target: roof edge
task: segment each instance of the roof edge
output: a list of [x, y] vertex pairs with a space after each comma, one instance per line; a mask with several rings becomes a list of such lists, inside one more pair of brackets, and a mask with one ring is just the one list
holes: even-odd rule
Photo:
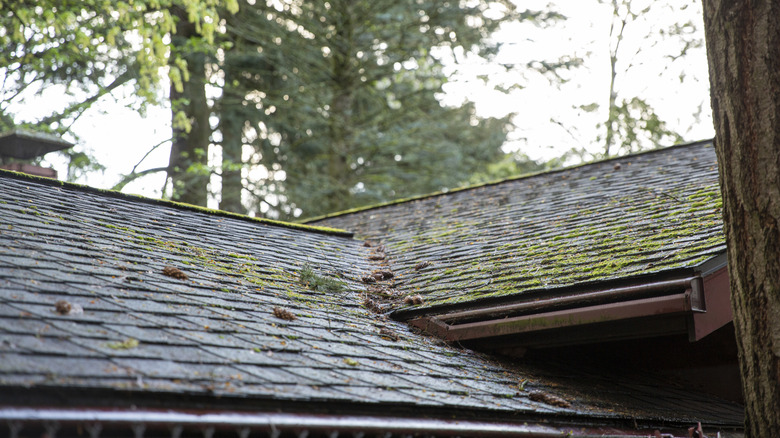
[[697, 141], [642, 151], [630, 154], [592, 161], [582, 163], [566, 167], [524, 174], [473, 185], [458, 187], [451, 189], [403, 198], [393, 200], [381, 203], [367, 205], [345, 210], [307, 218], [298, 221], [298, 223], [305, 224], [331, 218], [357, 213], [419, 200], [426, 199], [479, 188], [497, 185], [505, 182], [521, 180], [545, 174], [553, 174], [586, 166], [604, 163], [627, 158], [661, 152], [672, 148], [691, 147], [714, 142], [713, 139], [706, 139]]
[[[420, 416], [419, 412], [404, 415], [372, 412], [364, 413], [332, 414], [322, 412], [278, 411], [252, 411], [214, 408], [182, 409], [148, 409], [105, 407], [34, 407], [0, 406], [0, 421], [38, 424], [55, 423], [65, 428], [107, 423], [112, 428], [131, 428], [140, 424], [152, 430], [169, 430], [172, 425], [191, 428], [232, 427], [259, 430], [298, 432], [303, 428], [323, 434], [330, 434], [334, 431], [358, 433], [367, 431], [381, 434], [390, 430], [397, 434], [426, 433], [435, 436], [518, 436], [532, 438], [554, 438], [566, 435], [591, 438], [604, 437], [606, 432], [613, 437], [646, 437], [657, 436], [652, 432], [660, 429], [676, 434], [663, 436], [682, 437], [693, 420], [679, 419], [637, 418], [619, 414], [606, 414], [578, 417], [569, 413], [543, 413], [533, 418], [515, 413], [495, 413], [486, 417], [473, 413], [453, 419], [452, 412]], [[741, 425], [726, 421], [710, 422], [709, 426], [723, 430], [741, 430]], [[601, 425], [594, 424], [594, 419], [604, 420]], [[466, 413], [461, 409], [457, 413]]]
[[43, 177], [8, 170], [0, 169], [0, 178], [7, 177], [55, 187], [60, 187], [109, 197], [170, 207], [202, 213], [215, 216], [226, 217], [262, 224], [276, 226], [303, 231], [350, 238], [354, 237], [354, 233], [341, 229], [290, 222], [249, 216], [231, 212], [163, 199], [157, 199], [105, 189]]
[[696, 274], [696, 267], [676, 267], [660, 271], [627, 277], [621, 277], [570, 284], [547, 288], [531, 289], [499, 296], [493, 296], [474, 299], [462, 302], [404, 307], [393, 310], [390, 314], [391, 318], [398, 321], [405, 322], [415, 318], [499, 307], [524, 302], [556, 297], [577, 296], [587, 292], [602, 290], [606, 288], [618, 288], [635, 286], [662, 281], [682, 279], [690, 277]]

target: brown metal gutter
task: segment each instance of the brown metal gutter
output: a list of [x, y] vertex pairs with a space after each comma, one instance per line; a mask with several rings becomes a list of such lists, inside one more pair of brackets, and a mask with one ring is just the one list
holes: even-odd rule
[[183, 430], [195, 429], [201, 431], [204, 436], [213, 436], [220, 431], [230, 432], [230, 436], [246, 437], [255, 429], [269, 433], [271, 437], [278, 437], [284, 433], [300, 436], [321, 436], [336, 437], [342, 434], [350, 436], [406, 436], [410, 435], [445, 436], [555, 438], [566, 436], [589, 438], [675, 437], [655, 431], [622, 430], [611, 428], [598, 428], [556, 427], [523, 423], [472, 421], [390, 417], [317, 415], [308, 414], [267, 413], [149, 411], [139, 410], [54, 409], [0, 408], [0, 421], [9, 424], [12, 438], [25, 429], [43, 426], [52, 437], [59, 430], [65, 432], [70, 429], [86, 430], [91, 437], [98, 437], [102, 431], [108, 436], [115, 430], [132, 430], [136, 436], [144, 437], [144, 432], [164, 430], [171, 436], [179, 436]]
[[639, 295], [676, 289], [690, 289], [692, 282], [696, 281], [698, 277], [691, 277], [682, 279], [663, 281], [623, 287], [614, 288], [578, 294], [535, 301], [502, 305], [489, 308], [458, 312], [437, 316], [440, 321], [452, 321], [483, 317], [495, 317], [511, 313], [529, 311], [535, 311], [556, 306], [563, 306], [592, 301], [599, 301], [616, 300], [635, 297]]
[[[536, 301], [524, 302], [420, 318], [409, 321], [411, 325], [449, 341], [463, 341], [568, 327], [662, 315], [689, 314], [705, 311], [701, 277], [679, 279], [607, 289], [560, 297], [552, 297]], [[646, 298], [636, 299], [638, 295]]]

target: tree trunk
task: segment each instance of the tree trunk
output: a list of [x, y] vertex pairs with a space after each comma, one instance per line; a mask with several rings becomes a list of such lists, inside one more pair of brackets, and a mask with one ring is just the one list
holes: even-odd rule
[[341, 12], [337, 15], [341, 20], [336, 27], [332, 56], [332, 76], [333, 95], [330, 107], [329, 131], [330, 141], [330, 147], [327, 170], [330, 187], [323, 201], [324, 211], [331, 212], [343, 210], [349, 204], [352, 169], [349, 168], [348, 158], [352, 148], [352, 134], [353, 88], [356, 75], [351, 64], [354, 55], [352, 51], [353, 43], [353, 26], [348, 2], [340, 2], [335, 6]]
[[604, 158], [610, 158], [611, 149], [615, 142], [616, 128], [618, 121], [616, 82], [617, 75], [616, 70], [619, 49], [626, 23], [625, 19], [621, 19], [620, 29], [616, 31], [616, 25], [615, 18], [619, 17], [619, 6], [616, 0], [613, 0], [612, 4], [613, 10], [613, 16], [610, 31], [610, 39], [615, 38], [615, 43], [614, 47], [610, 47], [610, 81], [608, 107], [608, 115], [606, 123], [606, 129], [604, 153]]
[[172, 49], [181, 53], [186, 60], [189, 73], [189, 80], [183, 81], [183, 89], [180, 93], [171, 84], [170, 97], [173, 118], [178, 111], [183, 110], [191, 122], [191, 130], [187, 132], [174, 126], [172, 144], [169, 162], [168, 175], [172, 183], [174, 200], [195, 205], [206, 205], [208, 196], [208, 185], [210, 174], [207, 167], [208, 161], [208, 149], [211, 130], [209, 124], [210, 111], [207, 103], [205, 89], [205, 54], [187, 46], [189, 39], [198, 36], [193, 24], [189, 22], [184, 11], [173, 11], [178, 15], [177, 32], [172, 39]]
[[724, 204], [724, 226], [727, 239], [732, 302], [746, 410], [746, 432], [748, 437], [780, 437], [780, 20], [780, 1], [759, 0], [755, 1], [703, 0], [705, 28], [711, 87], [711, 100], [716, 131], [716, 145]]
[[233, 78], [231, 69], [227, 65], [224, 70], [225, 74], [225, 84], [221, 101], [220, 122], [220, 131], [222, 135], [222, 181], [220, 209], [243, 214], [247, 213], [241, 201], [243, 186], [242, 175], [243, 159], [242, 161], [243, 139], [242, 132], [244, 118], [235, 110], [241, 106], [238, 92], [232, 85]]

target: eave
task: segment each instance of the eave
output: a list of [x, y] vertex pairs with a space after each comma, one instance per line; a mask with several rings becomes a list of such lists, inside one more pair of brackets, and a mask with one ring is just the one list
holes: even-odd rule
[[671, 335], [686, 335], [690, 342], [698, 341], [732, 320], [729, 298], [728, 274], [723, 253], [684, 275], [679, 273], [659, 275], [628, 284], [603, 283], [600, 287], [583, 291], [571, 290], [564, 294], [555, 294], [539, 298], [519, 298], [512, 302], [464, 310], [429, 314], [407, 320], [410, 325], [447, 341], [477, 343], [490, 341], [492, 346], [513, 347], [549, 347]]
[[[0, 408], [0, 424], [7, 423], [13, 438], [33, 431], [48, 436], [62, 435], [76, 436], [86, 432], [91, 436], [133, 435], [138, 436], [177, 436], [198, 431], [209, 437], [237, 436], [242, 437], [259, 434], [275, 437], [284, 436], [313, 437], [362, 436], [404, 436], [423, 435], [433, 437], [452, 437], [456, 436], [489, 437], [555, 438], [564, 436], [590, 438], [609, 436], [615, 438], [658, 437], [673, 438], [686, 436], [685, 427], [665, 425], [663, 435], [658, 428], [637, 428], [566, 424], [535, 424], [524, 421], [485, 421], [447, 418], [401, 417], [373, 415], [331, 415], [300, 413], [219, 411], [209, 410], [168, 410], [69, 408]], [[693, 425], [688, 430], [697, 428]]]

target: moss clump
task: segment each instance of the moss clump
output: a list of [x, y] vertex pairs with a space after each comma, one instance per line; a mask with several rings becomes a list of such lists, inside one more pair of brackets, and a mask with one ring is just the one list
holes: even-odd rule
[[125, 339], [127, 340], [108, 343], [105, 344], [106, 347], [111, 349], [118, 350], [125, 350], [135, 348], [139, 346], [139, 341], [132, 338]]
[[318, 292], [338, 293], [344, 291], [345, 287], [342, 282], [331, 278], [324, 277], [317, 275], [309, 265], [304, 265], [299, 272], [299, 282], [310, 290]]

